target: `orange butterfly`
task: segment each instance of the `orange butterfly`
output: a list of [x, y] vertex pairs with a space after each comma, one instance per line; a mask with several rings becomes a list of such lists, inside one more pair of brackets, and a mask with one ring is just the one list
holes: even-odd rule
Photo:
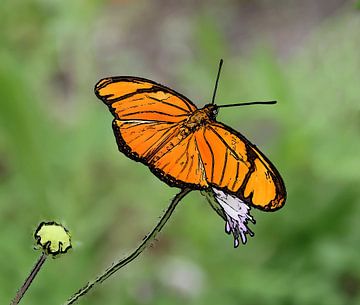
[[[133, 160], [142, 162], [159, 178], [169, 185], [182, 188], [205, 189], [212, 187], [233, 195], [248, 204], [265, 211], [273, 211], [282, 207], [286, 199], [286, 191], [282, 178], [276, 169], [264, 155], [240, 133], [225, 125], [216, 121], [216, 116], [220, 107], [227, 107], [233, 105], [226, 105], [218, 106], [212, 103], [198, 109], [189, 99], [169, 88], [147, 79], [128, 76], [103, 78], [95, 85], [95, 93], [109, 108], [115, 118], [113, 122], [113, 128], [117, 142], [120, 151]], [[243, 103], [246, 104], [262, 103], [263, 102]]]

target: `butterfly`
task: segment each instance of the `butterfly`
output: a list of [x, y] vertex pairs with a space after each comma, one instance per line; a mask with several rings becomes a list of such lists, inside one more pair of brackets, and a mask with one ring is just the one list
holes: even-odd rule
[[[165, 86], [148, 79], [130, 76], [118, 76], [101, 79], [95, 86], [95, 95], [107, 105], [114, 117], [112, 125], [119, 149], [128, 157], [144, 164], [159, 178], [170, 186], [200, 190], [207, 189], [212, 187], [225, 193], [233, 196], [260, 210], [273, 211], [282, 207], [286, 199], [286, 192], [283, 180], [275, 167], [258, 148], [237, 131], [226, 125], [216, 120], [219, 108], [232, 105], [225, 105], [219, 106], [214, 103], [215, 91], [212, 102], [199, 109], [187, 97]], [[216, 91], [222, 61], [221, 62], [215, 87]]]

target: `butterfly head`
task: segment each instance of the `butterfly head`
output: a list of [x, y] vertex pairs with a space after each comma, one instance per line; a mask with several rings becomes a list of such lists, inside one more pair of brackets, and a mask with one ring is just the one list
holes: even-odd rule
[[215, 120], [216, 117], [218, 113], [218, 109], [219, 107], [217, 105], [213, 104], [206, 104], [203, 109], [204, 109], [205, 113], [213, 120]]

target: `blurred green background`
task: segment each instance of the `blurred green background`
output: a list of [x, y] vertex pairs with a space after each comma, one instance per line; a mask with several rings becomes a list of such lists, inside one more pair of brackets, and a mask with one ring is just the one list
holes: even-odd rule
[[42, 220], [56, 220], [66, 225], [73, 234], [74, 248], [69, 255], [47, 262], [23, 300], [23, 304], [62, 304], [69, 296], [113, 261], [135, 247], [156, 222], [177, 190], [169, 187], [153, 176], [147, 168], [128, 159], [118, 152], [111, 126], [112, 115], [93, 93], [93, 86], [102, 77], [114, 75], [131, 75], [149, 78], [166, 85], [187, 96], [201, 107], [211, 98], [219, 58], [225, 60], [217, 97], [217, 104], [254, 100], [279, 100], [276, 106], [257, 106], [221, 110], [218, 119], [238, 130], [258, 146], [274, 162], [284, 178], [288, 192], [287, 205], [275, 214], [251, 210], [258, 223], [252, 228], [256, 236], [245, 245], [233, 250], [233, 239], [224, 233], [224, 224], [199, 193], [194, 192], [184, 199], [153, 246], [138, 259], [84, 298], [79, 304], [228, 304], [312, 304], [316, 305], [360, 304], [360, 137], [360, 4], [353, 1], [336, 0], [274, 1], [267, 0], [131, 1], [122, 0], [102, 1], [39, 1], [1, 0], [0, 13], [0, 304], [8, 304], [39, 255], [33, 248], [33, 232]]

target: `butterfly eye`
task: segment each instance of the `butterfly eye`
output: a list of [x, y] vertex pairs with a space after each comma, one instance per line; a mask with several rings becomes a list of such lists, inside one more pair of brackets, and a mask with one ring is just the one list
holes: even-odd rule
[[218, 113], [218, 109], [214, 109], [212, 112], [214, 116], [215, 114], [215, 117]]

